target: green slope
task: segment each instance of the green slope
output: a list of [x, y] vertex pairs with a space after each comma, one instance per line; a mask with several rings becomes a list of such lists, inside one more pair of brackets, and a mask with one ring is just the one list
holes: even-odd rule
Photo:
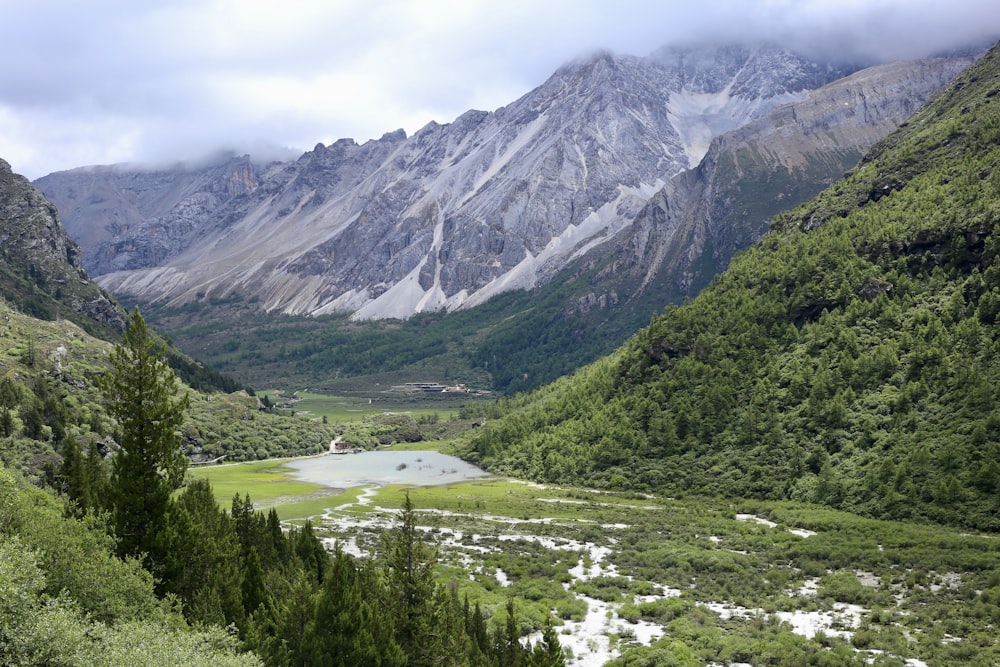
[[62, 500], [28, 485], [0, 465], [0, 663], [7, 665], [170, 665], [251, 667], [262, 664], [254, 655], [239, 652], [237, 639], [221, 627], [190, 627], [173, 603], [156, 599], [153, 577], [134, 560], [121, 561], [114, 554], [114, 543], [99, 519], [89, 516], [81, 520], [68, 516]]
[[[34, 481], [51, 483], [68, 444], [87, 452], [95, 445], [105, 455], [116, 436], [116, 427], [104, 408], [102, 398], [95, 385], [97, 377], [109, 369], [110, 343], [91, 336], [69, 320], [45, 321], [30, 317], [0, 302], [0, 463]], [[311, 454], [323, 451], [339, 427], [305, 415], [295, 416], [258, 410], [258, 399], [243, 392], [206, 393], [192, 389], [192, 404], [182, 427], [185, 451], [196, 460], [226, 456], [227, 461], [252, 460], [263, 457]]]
[[533, 394], [504, 404], [505, 417], [478, 431], [469, 444], [469, 455], [492, 469], [545, 480], [690, 493], [807, 500], [886, 518], [923, 518], [1000, 530], [1000, 339], [995, 322], [1000, 314], [1000, 170], [1000, 51], [995, 47], [902, 129], [878, 145], [853, 172], [812, 201], [775, 219], [771, 234], [742, 255], [695, 300], [670, 309], [610, 357]]

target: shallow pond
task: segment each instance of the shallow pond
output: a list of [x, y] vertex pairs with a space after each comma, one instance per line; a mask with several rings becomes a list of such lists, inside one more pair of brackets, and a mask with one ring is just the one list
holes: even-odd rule
[[351, 454], [332, 454], [318, 457], [288, 461], [286, 467], [294, 471], [293, 476], [300, 480], [317, 484], [341, 488], [357, 486], [379, 486], [393, 484], [418, 485], [441, 485], [491, 477], [488, 473], [458, 458], [433, 451], [376, 451]]

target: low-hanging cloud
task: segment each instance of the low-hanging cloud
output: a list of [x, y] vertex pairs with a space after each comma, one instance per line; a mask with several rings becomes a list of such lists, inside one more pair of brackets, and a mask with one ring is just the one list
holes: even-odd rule
[[339, 0], [335, 3], [250, 0], [182, 0], [153, 3], [122, 3], [116, 0], [37, 0], [7, 9], [0, 27], [0, 54], [7, 65], [0, 71], [0, 155], [28, 177], [88, 164], [192, 159], [221, 148], [281, 154], [348, 136], [362, 142], [401, 127], [411, 134], [429, 121], [448, 122], [470, 108], [491, 110], [510, 102], [541, 83], [562, 64], [596, 48], [643, 56], [663, 45], [707, 41], [773, 41], [820, 56], [858, 62], [918, 57], [1000, 37], [1000, 16], [991, 0], [954, 0], [944, 3], [921, 0], [703, 0], [697, 3], [656, 0], [621, 0], [613, 5], [602, 0], [507, 0]]

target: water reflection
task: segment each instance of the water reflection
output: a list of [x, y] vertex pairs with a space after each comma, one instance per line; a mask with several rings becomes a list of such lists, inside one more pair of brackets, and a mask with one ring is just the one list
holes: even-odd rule
[[376, 451], [353, 454], [332, 455], [289, 461], [286, 466], [294, 471], [293, 475], [299, 480], [339, 488], [390, 484], [423, 485], [447, 484], [490, 477], [488, 473], [458, 458], [433, 451]]

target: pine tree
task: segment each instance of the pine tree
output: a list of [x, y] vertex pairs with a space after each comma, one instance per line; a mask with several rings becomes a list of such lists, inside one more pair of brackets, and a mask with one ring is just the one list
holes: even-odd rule
[[314, 531], [310, 520], [306, 520], [303, 526], [295, 533], [294, 542], [294, 549], [307, 573], [313, 576], [316, 583], [322, 584], [329, 562], [329, 555]]
[[13, 416], [9, 408], [4, 407], [0, 407], [0, 436], [5, 437], [11, 436], [14, 432], [14, 423]]
[[387, 598], [385, 602], [387, 617], [394, 620], [396, 632], [396, 640], [408, 658], [408, 665], [418, 666], [436, 664], [441, 642], [434, 625], [435, 605], [438, 591], [433, 576], [434, 553], [420, 538], [417, 532], [413, 505], [408, 492], [405, 497], [400, 524], [391, 531], [384, 546]]
[[96, 442], [92, 442], [89, 449], [85, 463], [86, 477], [89, 488], [91, 505], [89, 507], [95, 509], [105, 509], [108, 483], [107, 473], [99, 446]]
[[521, 667], [526, 666], [529, 655], [520, 642], [520, 632], [515, 610], [514, 599], [509, 597], [506, 604], [506, 620], [503, 633], [497, 635], [496, 648], [496, 655], [499, 663], [505, 667]]
[[58, 476], [60, 484], [60, 489], [75, 505], [75, 511], [82, 515], [93, 503], [88, 477], [87, 463], [77, 443], [72, 440], [65, 440], [62, 451], [63, 461], [60, 467]]
[[[170, 507], [165, 535], [166, 556], [162, 587], [167, 592], [176, 594], [184, 604], [184, 613], [191, 622], [212, 623], [224, 626], [232, 622], [242, 627], [244, 616], [244, 606], [242, 594], [243, 573], [240, 568], [239, 543], [230, 517], [218, 507], [208, 481], [201, 478], [189, 484]], [[247, 567], [247, 579], [251, 571]]]
[[267, 590], [264, 578], [264, 574], [256, 548], [252, 546], [244, 566], [244, 574], [241, 589], [242, 600], [245, 613], [249, 615], [256, 613], [262, 608], [267, 611], [274, 603]]
[[403, 666], [406, 662], [406, 658], [392, 637], [392, 630], [376, 616], [366, 593], [372, 582], [364, 580], [375, 575], [356, 567], [351, 557], [338, 550], [332, 560], [330, 569], [316, 604], [314, 617], [307, 627], [302, 643], [301, 664], [320, 667], [352, 667], [356, 665], [370, 665], [374, 667]]
[[137, 307], [130, 317], [121, 343], [110, 354], [111, 370], [99, 378], [98, 385], [105, 400], [108, 413], [117, 421], [119, 450], [113, 458], [111, 481], [111, 506], [119, 553], [124, 556], [145, 556], [148, 567], [156, 574], [163, 562], [162, 545], [157, 542], [164, 528], [165, 517], [172, 493], [182, 485], [188, 462], [181, 449], [178, 431], [190, 401], [189, 394], [181, 392], [179, 382], [167, 364], [162, 347], [152, 337]]
[[551, 621], [551, 617], [547, 617], [543, 628], [541, 640], [535, 645], [531, 659], [531, 663], [533, 667], [565, 667], [566, 663], [564, 655], [556, 632]]

